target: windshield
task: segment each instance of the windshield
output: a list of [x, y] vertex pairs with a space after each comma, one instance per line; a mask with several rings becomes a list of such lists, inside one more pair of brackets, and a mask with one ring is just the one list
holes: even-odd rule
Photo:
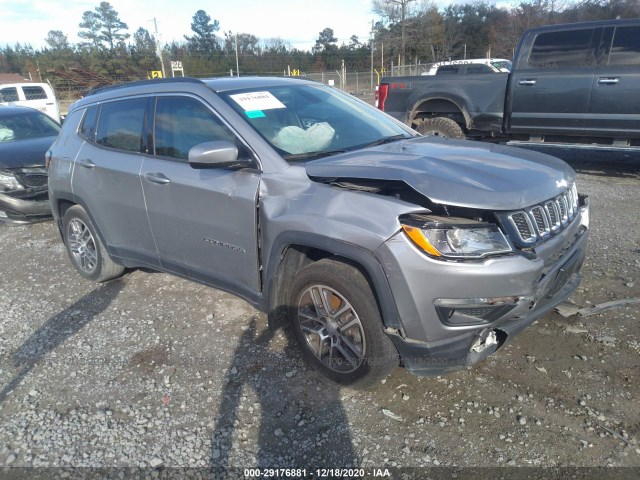
[[0, 118], [0, 143], [5, 143], [27, 139], [56, 136], [61, 128], [51, 119], [47, 116], [37, 111], [27, 111], [1, 115]]
[[242, 115], [251, 126], [289, 161], [306, 160], [357, 149], [367, 146], [410, 137], [417, 134], [407, 127], [398, 124], [376, 109], [360, 102], [341, 91], [318, 84], [310, 83], [268, 87], [257, 89], [225, 92], [222, 97], [227, 103]]

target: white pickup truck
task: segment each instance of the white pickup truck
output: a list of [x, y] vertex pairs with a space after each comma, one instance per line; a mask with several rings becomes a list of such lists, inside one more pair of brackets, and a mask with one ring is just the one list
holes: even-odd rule
[[0, 105], [17, 105], [30, 107], [41, 111], [49, 116], [57, 122], [60, 122], [60, 116], [59, 105], [52, 88], [48, 83], [12, 83], [10, 84], [0, 84]]

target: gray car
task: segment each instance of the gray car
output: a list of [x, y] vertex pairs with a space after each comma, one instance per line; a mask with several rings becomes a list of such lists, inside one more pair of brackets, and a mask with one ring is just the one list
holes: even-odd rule
[[423, 137], [387, 115], [343, 92], [310, 81], [282, 78], [224, 78], [200, 80], [186, 78], [138, 83], [100, 90], [75, 103], [50, 154], [49, 181], [50, 204], [72, 263], [84, 278], [102, 282], [121, 275], [126, 267], [145, 267], [186, 277], [236, 294], [268, 314], [270, 327], [290, 327], [309, 363], [333, 381], [355, 388], [372, 387], [400, 364], [417, 375], [438, 375], [477, 363], [566, 298], [577, 287], [588, 235], [589, 213], [587, 198], [577, 193], [574, 170], [556, 158], [524, 150], [448, 139]]

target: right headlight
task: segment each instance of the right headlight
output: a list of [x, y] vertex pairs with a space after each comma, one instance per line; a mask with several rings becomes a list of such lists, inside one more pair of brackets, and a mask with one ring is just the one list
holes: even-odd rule
[[12, 172], [6, 171], [0, 171], [0, 192], [6, 192], [24, 189], [24, 187], [20, 184], [15, 176]]
[[400, 219], [403, 231], [416, 245], [429, 255], [436, 257], [458, 259], [465, 259], [482, 258], [489, 255], [502, 254], [512, 252], [513, 249], [502, 232], [495, 224], [476, 222], [467, 219], [447, 217], [443, 218], [421, 215], [408, 215]]

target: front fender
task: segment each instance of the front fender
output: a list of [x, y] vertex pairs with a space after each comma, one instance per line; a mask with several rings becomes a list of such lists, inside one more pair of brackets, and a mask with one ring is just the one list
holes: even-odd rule
[[[281, 234], [274, 240], [270, 256], [266, 264], [263, 298], [270, 304], [264, 309], [272, 313], [284, 300], [280, 295], [279, 288], [278, 275], [284, 274], [280, 269], [287, 249], [294, 246], [298, 248], [311, 248], [325, 252], [330, 255], [343, 258], [361, 269], [370, 282], [378, 302], [385, 327], [400, 329], [401, 325], [397, 308], [385, 272], [378, 258], [370, 251], [359, 246], [324, 236], [306, 232], [296, 231], [288, 231]], [[295, 268], [288, 267], [288, 271], [283, 272], [286, 276], [294, 274]]]

